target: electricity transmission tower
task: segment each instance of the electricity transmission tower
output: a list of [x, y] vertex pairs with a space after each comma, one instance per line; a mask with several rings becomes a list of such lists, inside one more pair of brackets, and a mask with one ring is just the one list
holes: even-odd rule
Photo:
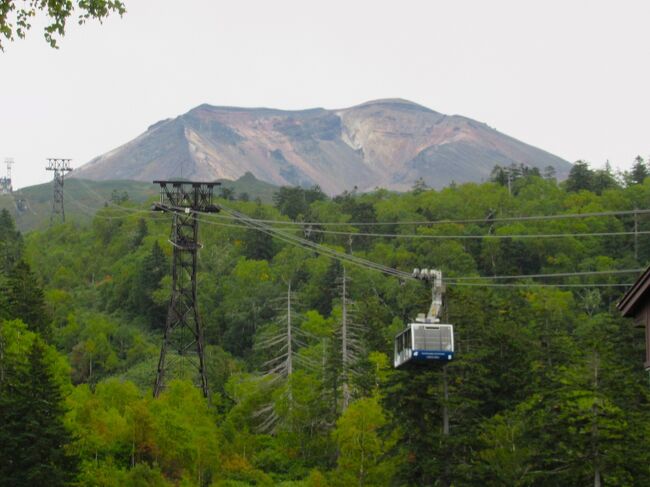
[[160, 201], [154, 205], [153, 210], [173, 213], [170, 241], [173, 247], [172, 272], [172, 289], [154, 389], [154, 397], [158, 397], [165, 385], [166, 375], [175, 368], [182, 377], [186, 362], [196, 369], [201, 389], [205, 397], [209, 395], [204, 360], [204, 337], [198, 310], [197, 293], [197, 255], [201, 245], [198, 241], [199, 224], [196, 213], [215, 213], [220, 210], [213, 202], [213, 188], [221, 183], [211, 182], [153, 181], [160, 186]]
[[52, 210], [50, 223], [52, 224], [56, 215], [61, 215], [61, 221], [65, 223], [64, 200], [64, 178], [66, 173], [73, 170], [71, 169], [70, 164], [71, 159], [57, 158], [47, 158], [48, 163], [46, 167], [46, 170], [54, 172], [53, 185], [53, 191]]
[[6, 176], [0, 179], [0, 194], [9, 194], [13, 192], [12, 183], [11, 171], [11, 167], [14, 163], [14, 160], [11, 158], [5, 158], [6, 170]]

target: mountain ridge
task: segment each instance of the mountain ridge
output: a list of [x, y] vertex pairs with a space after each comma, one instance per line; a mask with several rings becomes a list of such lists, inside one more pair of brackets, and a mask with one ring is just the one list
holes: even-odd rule
[[433, 188], [441, 188], [453, 182], [477, 182], [487, 179], [494, 165], [522, 164], [542, 169], [553, 165], [559, 178], [566, 177], [571, 167], [567, 161], [500, 132], [483, 123], [461, 115], [446, 115], [408, 100], [390, 98], [369, 101], [347, 108], [334, 109], [312, 108], [300, 110], [230, 107], [201, 104], [181, 115], [156, 122], [143, 133], [123, 145], [93, 159], [75, 171], [75, 176], [93, 180], [116, 179], [148, 180], [181, 176], [196, 179], [237, 179], [248, 171], [259, 179], [277, 185], [321, 186], [326, 193], [335, 194], [356, 187], [363, 191], [381, 187], [400, 191], [407, 190], [420, 178]]

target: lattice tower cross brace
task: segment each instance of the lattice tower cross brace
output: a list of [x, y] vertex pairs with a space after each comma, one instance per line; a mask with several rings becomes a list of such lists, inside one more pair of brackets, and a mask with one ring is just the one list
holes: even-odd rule
[[196, 368], [199, 384], [204, 396], [208, 397], [208, 386], [205, 368], [204, 351], [204, 337], [197, 303], [197, 261], [198, 251], [201, 246], [198, 240], [198, 225], [197, 212], [206, 213], [215, 213], [220, 210], [213, 202], [213, 188], [221, 183], [211, 182], [153, 181], [160, 186], [160, 201], [154, 205], [153, 210], [167, 212], [173, 214], [170, 242], [173, 246], [172, 269], [172, 289], [164, 332], [153, 395], [158, 398], [174, 368], [180, 374], [184, 373], [186, 362]]
[[48, 158], [47, 162], [46, 170], [54, 172], [52, 210], [50, 222], [52, 224], [56, 215], [61, 215], [62, 222], [65, 222], [64, 202], [64, 178], [66, 173], [73, 170], [71, 169], [70, 164], [71, 159], [55, 158]]

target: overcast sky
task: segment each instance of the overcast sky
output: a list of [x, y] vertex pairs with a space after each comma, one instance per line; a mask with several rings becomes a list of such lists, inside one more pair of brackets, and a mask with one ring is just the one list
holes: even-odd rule
[[125, 0], [128, 12], [101, 25], [95, 22], [79, 27], [72, 21], [58, 51], [47, 46], [37, 25], [26, 38], [7, 45], [0, 57], [0, 159], [14, 157], [14, 186], [23, 187], [52, 179], [44, 169], [46, 157], [71, 157], [75, 167], [134, 138], [158, 120], [179, 115], [202, 103], [296, 109], [313, 107], [342, 108], [376, 98], [403, 97], [443, 113], [464, 115], [481, 121], [505, 133], [571, 161], [584, 159], [601, 168], [607, 159], [616, 167], [627, 169], [636, 155], [650, 156], [650, 0], [620, 1], [424, 0], [420, 1], [338, 0]]

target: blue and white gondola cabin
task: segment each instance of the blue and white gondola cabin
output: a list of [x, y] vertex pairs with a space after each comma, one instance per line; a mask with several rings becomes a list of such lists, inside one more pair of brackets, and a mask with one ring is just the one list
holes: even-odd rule
[[412, 365], [426, 363], [446, 363], [452, 360], [454, 355], [454, 342], [453, 325], [436, 323], [410, 323], [405, 329], [395, 337], [394, 358], [394, 366], [398, 368], [407, 365]]

